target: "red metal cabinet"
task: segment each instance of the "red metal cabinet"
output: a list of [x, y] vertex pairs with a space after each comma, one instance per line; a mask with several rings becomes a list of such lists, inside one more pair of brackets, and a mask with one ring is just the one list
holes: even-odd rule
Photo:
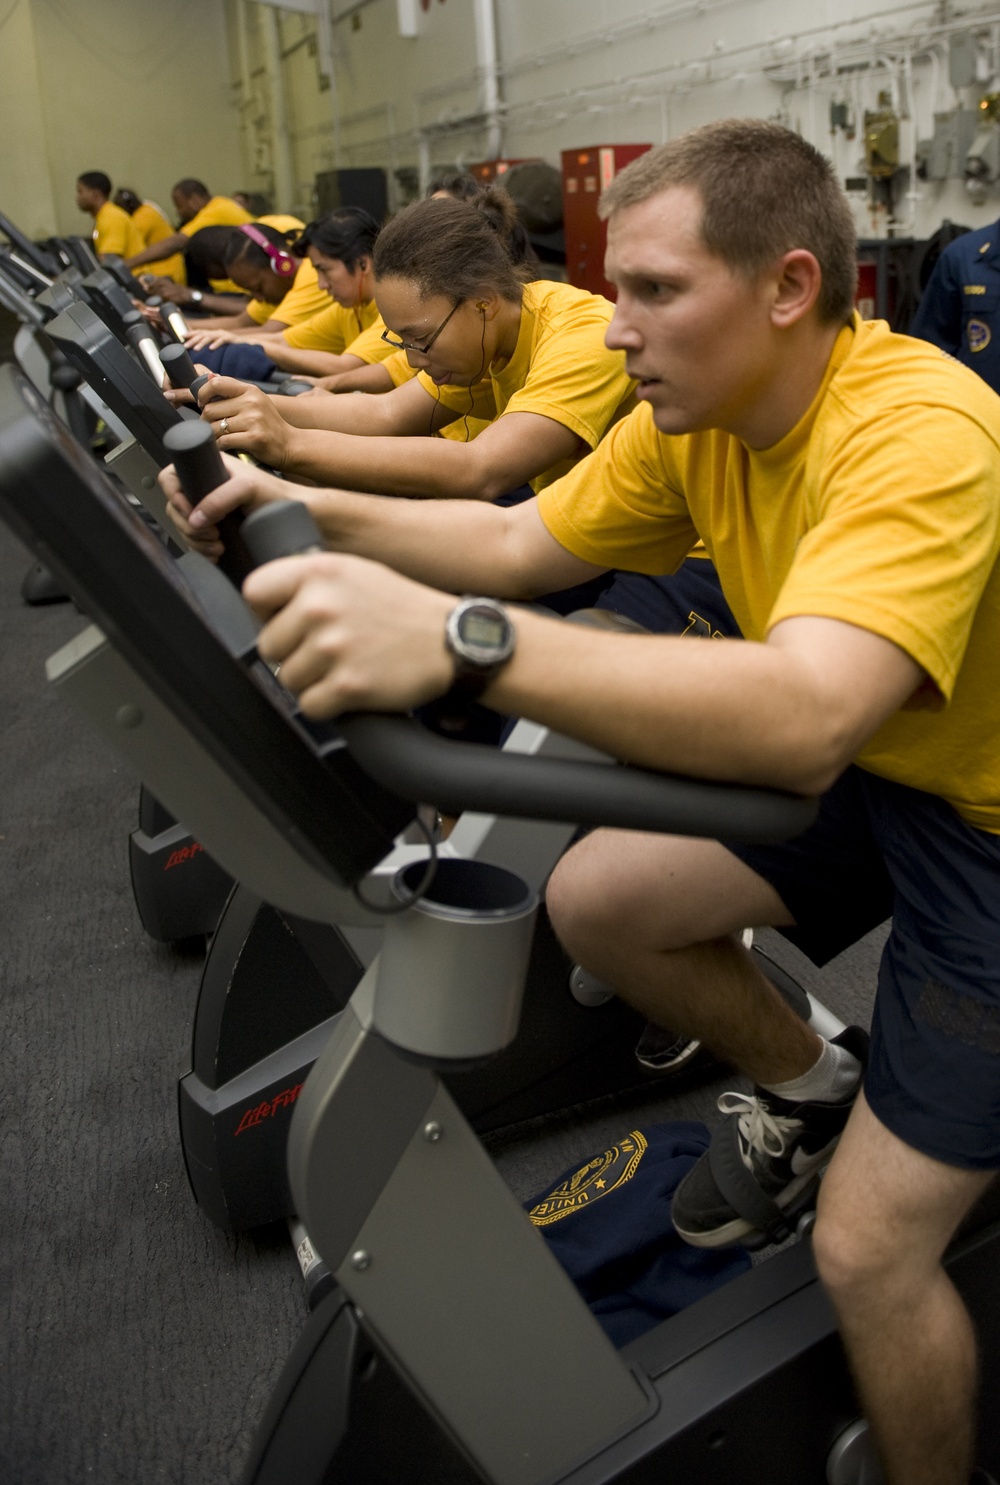
[[600, 194], [622, 168], [651, 148], [649, 144], [618, 144], [562, 151], [563, 209], [567, 276], [571, 284], [612, 299], [616, 296], [613, 287], [605, 278], [603, 268], [607, 227], [597, 216], [597, 205]]

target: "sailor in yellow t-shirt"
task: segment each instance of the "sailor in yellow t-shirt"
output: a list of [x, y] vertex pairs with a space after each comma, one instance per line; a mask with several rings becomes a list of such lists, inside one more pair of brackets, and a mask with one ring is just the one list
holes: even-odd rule
[[[297, 254], [305, 253], [323, 301], [323, 307], [309, 317], [284, 322], [274, 334], [242, 328], [235, 331], [198, 328], [188, 344], [194, 352], [216, 351], [234, 342], [260, 345], [275, 369], [325, 376], [363, 363], [353, 355], [353, 341], [380, 320], [373, 296], [372, 250], [379, 224], [361, 208], [350, 207], [337, 209], [309, 225], [295, 244]], [[304, 272], [299, 303], [314, 295]], [[216, 369], [224, 370], [225, 357]], [[384, 346], [385, 355], [391, 354], [391, 347]], [[264, 379], [265, 366], [256, 379]]]
[[329, 303], [328, 295], [317, 286], [315, 269], [297, 247], [305, 223], [290, 215], [270, 214], [230, 230], [225, 237], [221, 263], [234, 290], [255, 296], [237, 313], [199, 321], [197, 327], [203, 343], [212, 339], [205, 332], [224, 331], [220, 344], [243, 339], [254, 342], [263, 334], [275, 334], [317, 312]]
[[111, 180], [103, 171], [84, 172], [76, 181], [76, 203], [80, 210], [89, 213], [94, 219], [93, 238], [95, 252], [100, 256], [107, 254], [128, 258], [136, 249], [139, 239], [128, 213], [111, 201]]
[[[647, 153], [618, 175], [601, 200], [608, 222], [607, 270], [619, 293], [608, 342], [625, 355], [642, 405], [533, 506], [398, 501], [284, 482], [242, 466], [192, 513], [172, 478], [165, 485], [181, 526], [218, 553], [217, 520], [289, 496], [306, 502], [334, 551], [261, 567], [243, 589], [265, 622], [256, 644], [313, 719], [359, 708], [405, 709], [442, 694], [455, 682], [455, 593], [531, 596], [620, 562], [653, 572], [675, 565], [701, 535], [748, 639], [698, 644], [668, 636], [602, 634], [490, 603], [484, 652], [459, 651], [492, 709], [537, 720], [636, 765], [820, 797], [817, 820], [788, 843], [754, 844], [609, 829], [593, 831], [565, 855], [546, 885], [547, 912], [569, 955], [646, 1014], [707, 1043], [748, 1077], [741, 1092], [723, 1096], [713, 1146], [676, 1187], [670, 1215], [676, 1232], [698, 1247], [783, 1239], [823, 1178], [812, 1246], [887, 1480], [957, 1485], [976, 1479], [976, 1331], [940, 1260], [955, 1232], [1000, 1170], [1000, 569], [1000, 400], [973, 372], [934, 349], [855, 316], [856, 245], [853, 215], [829, 161], [799, 136], [771, 122], [743, 119], [708, 124]], [[746, 923], [774, 925], [820, 965], [887, 919], [869, 1047], [861, 1027], [818, 1030], [791, 1012], [738, 939]]]
[[[172, 235], [173, 229], [155, 202], [142, 200], [135, 192], [128, 188], [119, 188], [115, 193], [114, 202], [130, 215], [135, 234], [135, 252], [159, 243]], [[168, 257], [156, 260], [146, 266], [145, 272], [155, 277], [165, 278], [182, 285], [186, 283], [184, 254], [176, 253]]]
[[146, 266], [160, 258], [186, 250], [187, 240], [196, 232], [208, 226], [237, 226], [253, 220], [251, 214], [230, 198], [212, 195], [202, 181], [187, 177], [173, 187], [171, 195], [181, 225], [177, 231], [165, 239], [131, 255], [126, 262], [130, 269]]
[[[242, 230], [226, 259], [230, 273], [238, 263], [238, 281], [257, 295], [247, 306], [245, 312], [253, 327], [265, 333], [280, 333], [289, 326], [298, 324], [321, 312], [329, 304], [328, 296], [318, 283], [315, 266], [298, 245], [306, 223], [289, 215], [267, 214], [250, 225], [258, 229], [272, 228], [275, 235], [264, 233], [270, 243], [263, 245], [255, 234], [247, 235]], [[284, 259], [283, 251], [294, 259], [294, 270]], [[279, 232], [284, 240], [278, 242], [276, 236]], [[250, 282], [256, 276], [256, 285]]]
[[[603, 344], [614, 306], [588, 292], [550, 281], [524, 282], [523, 273], [512, 261], [506, 241], [514, 208], [506, 193], [487, 190], [472, 201], [425, 200], [408, 208], [381, 230], [374, 251], [375, 294], [386, 325], [385, 342], [394, 351], [404, 350], [417, 376], [384, 395], [283, 399], [280, 410], [255, 404], [253, 423], [229, 401], [227, 429], [240, 424], [246, 448], [258, 454], [264, 447], [287, 469], [349, 487], [410, 495], [497, 498], [531, 482], [537, 490], [598, 444], [608, 427], [632, 405], [633, 387], [621, 355]], [[467, 417], [490, 423], [473, 441], [437, 439], [432, 434]]]

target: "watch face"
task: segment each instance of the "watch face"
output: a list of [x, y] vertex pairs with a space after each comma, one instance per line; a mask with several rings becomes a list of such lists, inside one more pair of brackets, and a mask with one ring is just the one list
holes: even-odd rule
[[492, 651], [502, 647], [508, 628], [506, 620], [492, 612], [474, 609], [465, 613], [460, 620], [459, 629], [463, 642], [469, 645], [486, 648]]
[[454, 613], [449, 625], [451, 647], [459, 661], [478, 669], [489, 669], [501, 665], [513, 652], [515, 636], [513, 625], [501, 606], [490, 600], [465, 600]]

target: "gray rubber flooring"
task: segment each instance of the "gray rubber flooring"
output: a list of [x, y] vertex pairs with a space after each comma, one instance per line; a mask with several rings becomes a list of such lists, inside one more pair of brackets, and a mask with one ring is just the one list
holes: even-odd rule
[[[46, 686], [43, 660], [82, 628], [85, 620], [68, 605], [29, 610], [18, 595], [29, 556], [0, 525], [0, 1015], [3, 1027], [0, 1090], [0, 1478], [4, 1485], [227, 1485], [238, 1480], [255, 1422], [304, 1317], [298, 1270], [281, 1233], [234, 1238], [218, 1233], [198, 1212], [188, 1191], [176, 1130], [175, 1081], [184, 1063], [201, 958], [150, 943], [137, 923], [128, 877], [126, 841], [136, 822], [137, 782]], [[506, 1179], [522, 1199], [642, 1121], [711, 1117], [713, 1099], [729, 1079], [690, 1088], [674, 1099], [611, 1107], [523, 1135], [496, 1153]], [[880, 940], [875, 934], [820, 974], [780, 939], [775, 956], [846, 1020], [868, 1021]]]

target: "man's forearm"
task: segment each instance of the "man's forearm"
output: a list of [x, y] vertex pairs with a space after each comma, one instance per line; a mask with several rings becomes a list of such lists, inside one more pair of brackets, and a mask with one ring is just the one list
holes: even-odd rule
[[307, 349], [289, 346], [283, 334], [262, 336], [260, 340], [262, 347], [280, 369], [293, 372], [301, 372], [309, 375], [322, 376], [335, 374], [352, 369], [362, 364], [359, 358], [343, 354], [336, 354], [316, 349]]
[[505, 508], [477, 502], [414, 502], [341, 490], [302, 488], [294, 490], [294, 496], [308, 505], [327, 543], [332, 549], [377, 560], [405, 575], [447, 592], [477, 592], [514, 599], [533, 599], [541, 589], [527, 589], [509, 529], [508, 514]]
[[484, 703], [504, 714], [522, 716], [588, 742], [617, 758], [659, 770], [807, 793], [820, 792], [832, 783], [829, 758], [815, 720], [815, 698], [808, 673], [766, 644], [721, 639], [706, 645], [683, 636], [635, 636], [601, 633], [585, 627], [560, 624], [529, 612], [517, 615], [518, 647], [514, 658], [484, 695]]
[[492, 487], [497, 481], [482, 469], [474, 445], [444, 439], [359, 436], [322, 430], [300, 428], [289, 432], [284, 469], [293, 475], [356, 490], [405, 496], [444, 499], [489, 500], [504, 491]]
[[189, 238], [183, 233], [178, 232], [173, 235], [147, 247], [126, 260], [126, 266], [131, 269], [152, 262], [167, 258], [176, 253], [181, 253], [185, 251], [189, 243]]
[[[216, 318], [199, 318], [192, 327], [199, 333], [215, 330], [225, 330], [228, 335], [234, 336], [238, 335], [242, 338], [252, 338], [260, 333], [260, 326], [241, 307], [236, 314], [228, 315], [222, 313]], [[219, 296], [204, 295], [200, 302], [203, 306], [208, 300]]]

